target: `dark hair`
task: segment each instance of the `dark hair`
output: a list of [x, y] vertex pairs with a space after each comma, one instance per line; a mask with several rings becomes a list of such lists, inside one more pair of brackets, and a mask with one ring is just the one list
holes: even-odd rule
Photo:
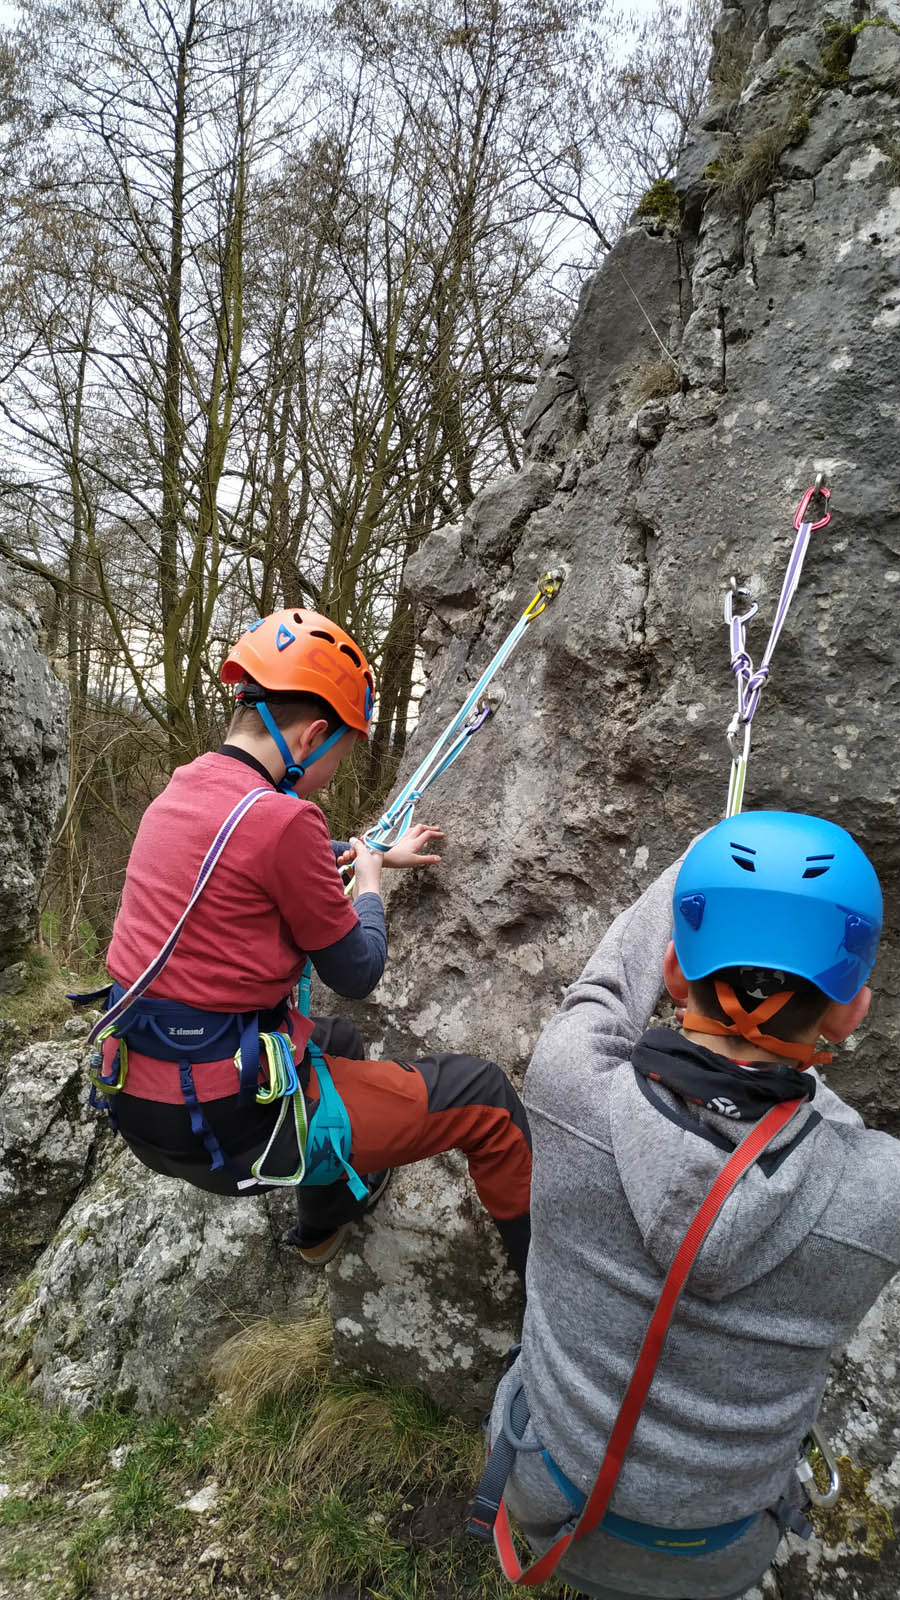
[[232, 717], [227, 731], [230, 733], [248, 729], [257, 731], [264, 726], [256, 711], [256, 701], [263, 699], [277, 727], [282, 731], [291, 728], [300, 722], [324, 719], [327, 724], [327, 735], [334, 733], [342, 724], [342, 718], [325, 700], [315, 694], [294, 694], [287, 691], [265, 691], [248, 678], [238, 686], [239, 695], [246, 689], [249, 693], [236, 701]]
[[786, 1042], [793, 1042], [819, 1020], [830, 1003], [829, 998], [822, 990], [804, 978], [781, 971], [753, 967], [740, 966], [722, 969], [708, 976], [690, 981], [693, 1007], [711, 1020], [726, 1022], [732, 1021], [718, 1004], [715, 989], [716, 980], [730, 985], [743, 1009], [750, 1011], [767, 996], [787, 991], [791, 992], [792, 999], [763, 1026], [764, 1031]]

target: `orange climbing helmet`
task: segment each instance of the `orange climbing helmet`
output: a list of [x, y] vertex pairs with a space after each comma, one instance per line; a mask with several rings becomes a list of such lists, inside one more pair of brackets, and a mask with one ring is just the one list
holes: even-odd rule
[[231, 649], [221, 668], [220, 679], [228, 685], [248, 677], [272, 693], [312, 694], [321, 698], [340, 716], [344, 724], [367, 737], [374, 704], [374, 678], [367, 660], [352, 638], [324, 615], [305, 609], [285, 608], [272, 613], [252, 624]]

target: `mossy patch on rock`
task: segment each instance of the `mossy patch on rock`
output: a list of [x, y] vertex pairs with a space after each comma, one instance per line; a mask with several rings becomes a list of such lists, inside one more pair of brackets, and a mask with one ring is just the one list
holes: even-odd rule
[[856, 28], [848, 23], [829, 17], [825, 23], [825, 35], [826, 41], [821, 53], [824, 81], [830, 85], [845, 88], [849, 85], [850, 65], [855, 47], [857, 34]]
[[845, 1544], [875, 1560], [880, 1560], [884, 1544], [897, 1538], [889, 1509], [873, 1499], [867, 1490], [872, 1475], [869, 1469], [857, 1466], [846, 1456], [836, 1458], [842, 1481], [842, 1493], [837, 1505], [828, 1510], [814, 1510], [812, 1516], [817, 1533], [830, 1547]]
[[642, 197], [637, 206], [635, 214], [638, 218], [645, 220], [656, 220], [676, 229], [681, 225], [682, 213], [681, 201], [673, 183], [668, 179], [661, 179], [655, 181]]

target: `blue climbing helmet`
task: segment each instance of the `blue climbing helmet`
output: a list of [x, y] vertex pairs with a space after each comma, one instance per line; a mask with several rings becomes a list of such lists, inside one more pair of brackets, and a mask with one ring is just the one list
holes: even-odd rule
[[866, 855], [848, 832], [832, 822], [807, 815], [770, 811], [738, 814], [719, 823], [690, 849], [679, 871], [673, 901], [675, 950], [684, 975], [690, 982], [729, 967], [745, 966], [780, 971], [805, 978], [835, 1001], [846, 1003], [862, 988], [874, 962], [882, 924], [882, 897], [877, 875]]

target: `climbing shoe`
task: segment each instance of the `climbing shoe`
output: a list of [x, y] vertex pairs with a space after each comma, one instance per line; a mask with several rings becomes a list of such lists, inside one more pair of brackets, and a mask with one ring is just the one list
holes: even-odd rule
[[[323, 1266], [333, 1259], [342, 1247], [348, 1231], [353, 1225], [353, 1220], [340, 1224], [337, 1228], [323, 1231], [299, 1224], [292, 1229], [287, 1236], [287, 1242], [296, 1248], [302, 1260], [309, 1265], [317, 1267]], [[370, 1192], [362, 1210], [366, 1213], [371, 1210], [383, 1194], [389, 1183], [392, 1169], [388, 1168], [364, 1176]]]

